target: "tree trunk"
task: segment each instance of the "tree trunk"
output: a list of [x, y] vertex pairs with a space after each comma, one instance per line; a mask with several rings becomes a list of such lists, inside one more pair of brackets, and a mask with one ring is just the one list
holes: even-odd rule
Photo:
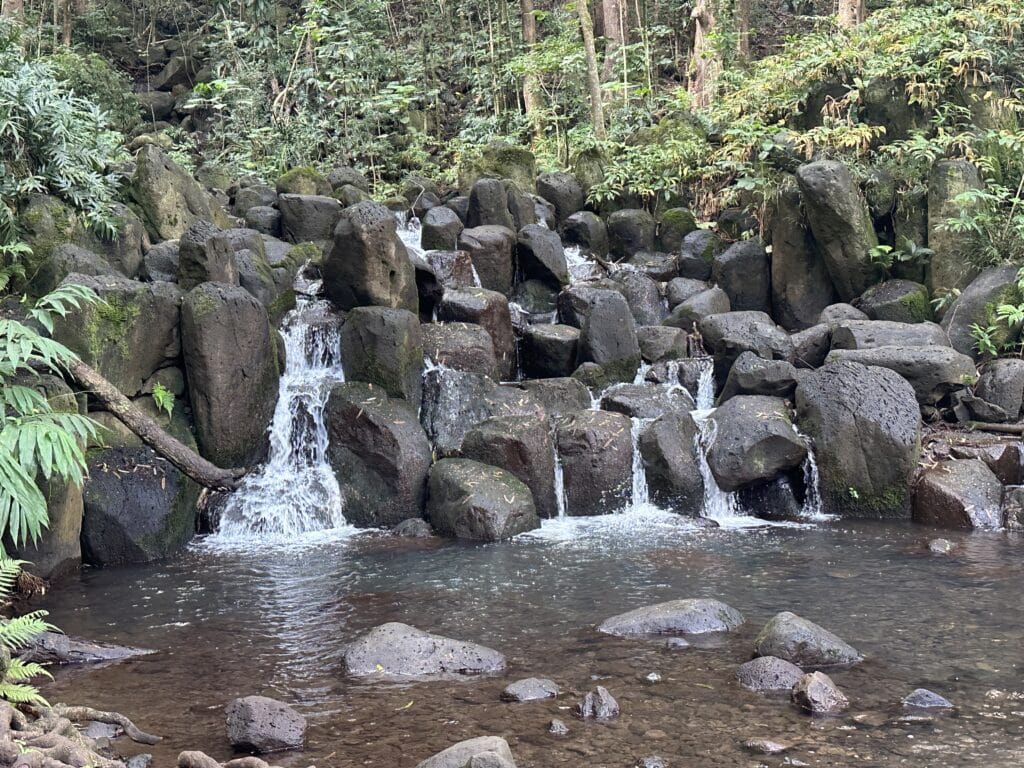
[[[523, 100], [524, 108], [533, 128], [534, 135], [539, 138], [543, 132], [543, 128], [539, 112], [540, 106], [540, 90], [536, 75], [527, 70], [523, 79]], [[523, 43], [528, 52], [537, 44], [537, 27], [533, 0], [520, 0], [520, 7]]]
[[624, 54], [619, 51], [628, 43], [628, 33], [627, 12], [622, 0], [601, 0], [603, 23], [603, 30], [606, 41], [602, 74], [602, 80], [606, 82], [612, 80], [615, 76], [615, 71], [619, 60]]
[[736, 53], [740, 61], [745, 62], [750, 61], [750, 45], [749, 41], [750, 33], [750, 0], [736, 0], [734, 14], [737, 39]]
[[696, 106], [705, 107], [710, 103], [721, 67], [721, 62], [717, 54], [713, 52], [710, 37], [715, 25], [715, 16], [710, 4], [714, 0], [699, 0], [691, 15], [695, 23], [694, 41], [691, 57], [689, 90]]
[[838, 8], [837, 19], [838, 23], [841, 28], [852, 28], [865, 20], [867, 13], [866, 4], [865, 0], [838, 0]]
[[8, 17], [20, 22], [24, 20], [24, 0], [0, 0], [0, 16]]
[[72, 40], [72, 33], [73, 21], [75, 10], [75, 4], [74, 0], [64, 0], [63, 4], [62, 35], [62, 42], [65, 47], [70, 47]]
[[243, 469], [221, 469], [205, 459], [162, 429], [157, 422], [139, 409], [125, 396], [99, 373], [81, 361], [77, 359], [69, 365], [68, 370], [81, 387], [98, 400], [147, 445], [193, 480], [207, 488], [224, 491], [237, 489], [239, 479], [247, 472]]
[[599, 74], [598, 70], [592, 20], [588, 6], [588, 0], [577, 0], [576, 4], [579, 18], [584, 47], [587, 72], [587, 81], [590, 103], [590, 114], [595, 134], [600, 140], [606, 136]]

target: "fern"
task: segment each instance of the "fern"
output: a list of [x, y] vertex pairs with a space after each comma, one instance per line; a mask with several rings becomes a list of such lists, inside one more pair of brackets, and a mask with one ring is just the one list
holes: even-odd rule
[[[46, 701], [29, 681], [40, 676], [51, 677], [50, 673], [38, 664], [15, 658], [14, 654], [28, 647], [42, 634], [55, 629], [52, 625], [45, 621], [46, 611], [35, 611], [12, 619], [0, 618], [0, 668], [2, 672], [0, 679], [0, 698], [15, 704], [31, 704], [46, 705]], [[0, 603], [7, 603], [23, 566], [23, 561], [0, 557]]]

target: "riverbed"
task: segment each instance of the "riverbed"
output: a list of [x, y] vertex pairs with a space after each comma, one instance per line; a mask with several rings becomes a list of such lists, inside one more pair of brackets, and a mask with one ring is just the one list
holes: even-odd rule
[[[129, 744], [127, 752], [153, 752], [156, 766], [172, 766], [179, 750], [200, 749], [221, 760], [232, 756], [225, 736], [223, 706], [238, 695], [263, 694], [291, 703], [310, 719], [307, 750], [275, 759], [283, 766], [408, 768], [458, 740], [485, 734], [507, 737], [520, 768], [632, 766], [638, 758], [657, 754], [670, 766], [779, 766], [787, 759], [817, 766], [1012, 766], [1024, 761], [1024, 596], [1023, 539], [1006, 533], [946, 535], [958, 545], [951, 555], [932, 555], [925, 545], [937, 532], [901, 524], [837, 522], [784, 526], [700, 529], [671, 514], [634, 513], [597, 519], [550, 521], [539, 531], [502, 544], [475, 546], [436, 539], [405, 540], [378, 533], [325, 532], [302, 539], [231, 545], [202, 541], [180, 560], [143, 567], [88, 571], [58, 586], [45, 601], [53, 622], [71, 635], [153, 649], [152, 655], [97, 669], [63, 670], [43, 690], [48, 698], [122, 711], [165, 740], [153, 749]], [[735, 667], [750, 658], [754, 637], [766, 620], [782, 609], [796, 612], [839, 634], [867, 656], [861, 665], [832, 675], [851, 700], [851, 709], [840, 718], [817, 720], [801, 715], [787, 701], [745, 691], [735, 680]], [[364, 630], [387, 621], [402, 621], [432, 632], [486, 644], [507, 654], [509, 671], [498, 677], [399, 684], [347, 680], [341, 668], [342, 646]], [[733, 637], [708, 647], [669, 648], [663, 640], [628, 640], [599, 635], [593, 627], [609, 616], [638, 606], [681, 597], [715, 597], [741, 610], [748, 621]], [[585, 723], [571, 717], [571, 706], [598, 683], [608, 688], [622, 706], [622, 716], [608, 724]], [[920, 686], [950, 698], [957, 710], [925, 721], [899, 722], [900, 698]], [[527, 704], [502, 704], [498, 696], [507, 683], [527, 676], [553, 677], [563, 688], [560, 698]], [[793, 746], [782, 756], [753, 755], [743, 742], [766, 737]], [[546, 733], [551, 718], [564, 719], [571, 733], [561, 738]]]

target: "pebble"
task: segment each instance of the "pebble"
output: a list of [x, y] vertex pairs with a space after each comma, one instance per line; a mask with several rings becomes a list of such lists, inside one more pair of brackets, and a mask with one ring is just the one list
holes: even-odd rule
[[689, 648], [691, 644], [686, 639], [679, 637], [674, 637], [667, 640], [666, 639], [665, 646], [670, 649], [682, 649]]
[[939, 554], [949, 554], [956, 548], [953, 542], [947, 539], [941, 538], [937, 538], [928, 542], [928, 548], [932, 553]]
[[548, 732], [553, 735], [558, 736], [564, 736], [569, 733], [569, 729], [565, 723], [561, 720], [556, 718], [551, 720], [548, 726]]
[[650, 756], [639, 759], [635, 764], [636, 768], [667, 768], [667, 764], [662, 758], [655, 756]]
[[751, 751], [756, 753], [768, 755], [778, 754], [790, 749], [789, 745], [767, 739], [752, 739], [745, 742], [745, 747]]
[[644, 678], [644, 680], [650, 683], [654, 683], [661, 682], [663, 679], [659, 673], [655, 672], [652, 672], [647, 674]]

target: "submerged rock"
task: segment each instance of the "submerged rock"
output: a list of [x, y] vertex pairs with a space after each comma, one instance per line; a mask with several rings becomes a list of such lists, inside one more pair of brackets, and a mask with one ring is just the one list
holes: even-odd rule
[[790, 612], [781, 612], [770, 620], [755, 639], [755, 657], [773, 656], [790, 662], [801, 667], [827, 667], [856, 664], [864, 658], [856, 649], [831, 632], [810, 621]]
[[941, 538], [937, 538], [928, 542], [928, 550], [935, 554], [949, 554], [955, 550], [955, 544], [947, 539]]
[[464, 675], [499, 672], [506, 667], [505, 655], [484, 646], [431, 634], [402, 623], [392, 622], [375, 627], [348, 645], [343, 654], [344, 664], [348, 674], [361, 677], [377, 675], [385, 677], [419, 677], [451, 674]]
[[527, 678], [513, 683], [506, 687], [501, 694], [502, 700], [513, 702], [525, 702], [557, 697], [560, 692], [559, 686], [552, 680], [544, 678]]
[[153, 650], [99, 643], [81, 638], [68, 636], [57, 632], [45, 632], [35, 638], [32, 642], [18, 657], [23, 661], [46, 665], [57, 664], [101, 664], [153, 653]]
[[613, 719], [620, 714], [620, 708], [617, 702], [607, 689], [598, 685], [593, 691], [587, 693], [583, 699], [574, 706], [573, 713], [581, 719], [592, 719], [601, 721]]
[[475, 761], [482, 757], [489, 756], [497, 757], [497, 762], [491, 763], [487, 768], [515, 768], [515, 762], [507, 742], [502, 737], [484, 736], [460, 742], [418, 764], [415, 768], [464, 768], [481, 765]]
[[555, 718], [550, 721], [547, 729], [549, 734], [556, 736], [564, 736], [569, 734], [569, 727], [560, 719]]
[[919, 688], [913, 691], [905, 697], [902, 701], [904, 708], [913, 709], [945, 709], [952, 708], [953, 704], [946, 698], [927, 689]]
[[740, 612], [716, 599], [681, 599], [641, 608], [609, 618], [598, 626], [598, 631], [619, 636], [630, 636], [677, 633], [694, 635], [715, 632], [731, 632], [745, 622]]
[[821, 671], [817, 671], [803, 676], [793, 688], [792, 699], [795, 704], [805, 711], [813, 715], [834, 715], [846, 710], [849, 705], [849, 700], [828, 676]]
[[394, 526], [391, 531], [393, 535], [406, 538], [413, 538], [418, 539], [429, 538], [433, 538], [435, 534], [433, 529], [427, 521], [420, 518], [409, 518]]
[[743, 664], [737, 670], [737, 678], [741, 685], [747, 689], [760, 692], [783, 691], [790, 691], [793, 687], [803, 676], [804, 672], [796, 665], [784, 659], [771, 656], [762, 656]]
[[1001, 509], [1004, 491], [1003, 485], [984, 462], [978, 459], [943, 461], [922, 472], [915, 489], [913, 501], [913, 521], [948, 528], [981, 529], [997, 529], [1003, 524]]
[[530, 489], [510, 471], [467, 459], [444, 459], [434, 464], [430, 471], [427, 511], [431, 523], [439, 533], [461, 539], [477, 541], [500, 541], [539, 527], [540, 523]]
[[789, 745], [769, 739], [749, 739], [743, 745], [750, 751], [757, 754], [772, 755], [779, 754], [786, 751], [791, 748]]
[[270, 698], [261, 696], [250, 696], [233, 700], [226, 709], [228, 739], [235, 749], [264, 753], [301, 748], [305, 741], [306, 719], [288, 705]]

